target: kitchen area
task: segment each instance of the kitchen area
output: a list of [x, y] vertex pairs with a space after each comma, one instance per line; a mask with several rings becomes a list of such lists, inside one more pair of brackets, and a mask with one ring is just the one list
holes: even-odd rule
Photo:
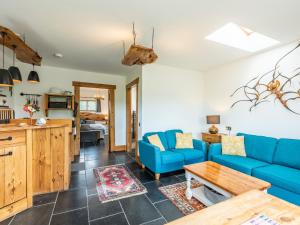
[[[73, 117], [76, 116], [76, 109], [78, 104], [74, 101], [74, 97], [70, 91], [57, 88], [43, 89], [43, 92], [35, 90], [35, 85], [42, 82], [35, 67], [40, 66], [43, 58], [35, 51], [18, 35], [7, 28], [0, 26], [0, 41], [2, 53], [3, 66], [0, 70], [0, 221], [2, 221], [33, 206], [33, 196], [41, 194], [64, 190], [68, 190], [70, 181], [71, 168], [71, 164], [76, 154], [74, 141], [76, 133], [74, 126]], [[33, 67], [26, 78], [24, 72], [17, 67], [15, 63], [16, 59], [25, 64]], [[10, 50], [9, 54], [13, 53], [13, 63], [9, 66], [5, 61], [6, 55], [5, 50]], [[27, 90], [21, 91], [16, 86], [21, 83], [26, 83], [31, 84]], [[52, 112], [66, 112], [55, 117], [48, 116]]]

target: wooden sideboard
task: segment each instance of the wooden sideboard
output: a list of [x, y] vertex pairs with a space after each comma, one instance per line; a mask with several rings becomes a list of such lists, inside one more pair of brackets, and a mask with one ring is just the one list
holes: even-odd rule
[[212, 134], [203, 132], [202, 135], [202, 140], [208, 143], [221, 143], [221, 141], [222, 135], [226, 135], [224, 134]]
[[0, 221], [5, 219], [32, 206], [32, 195], [62, 190], [66, 190], [69, 188], [71, 159], [70, 154], [71, 143], [70, 138], [71, 126], [67, 123], [63, 122], [56, 124], [52, 120], [49, 124], [42, 126], [36, 126], [26, 125], [22, 127], [12, 124], [0, 126]]

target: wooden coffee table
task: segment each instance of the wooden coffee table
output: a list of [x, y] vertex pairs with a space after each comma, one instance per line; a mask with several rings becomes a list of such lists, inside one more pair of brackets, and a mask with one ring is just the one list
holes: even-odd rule
[[[242, 173], [238, 171], [234, 170], [211, 161], [189, 165], [184, 167], [186, 175], [187, 183], [186, 197], [190, 199], [194, 197], [207, 206], [211, 206], [219, 201], [214, 201], [207, 196], [220, 196], [223, 201], [230, 198], [252, 190], [258, 190], [265, 191], [272, 185], [269, 183], [264, 181], [248, 175]], [[191, 189], [191, 180], [192, 178], [198, 181], [204, 185], [197, 188]], [[212, 189], [213, 191], [208, 190]], [[220, 194], [216, 194], [216, 192]]]
[[274, 220], [280, 224], [285, 225], [300, 225], [300, 207], [296, 206], [278, 198], [257, 190], [253, 190], [246, 193], [240, 195], [229, 200], [223, 202], [201, 210], [167, 224], [168, 225], [215, 225], [240, 225], [253, 218], [259, 215], [264, 215]]

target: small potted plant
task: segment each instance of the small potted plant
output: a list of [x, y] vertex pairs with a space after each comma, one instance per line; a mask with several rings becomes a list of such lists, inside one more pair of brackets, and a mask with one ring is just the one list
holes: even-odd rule
[[40, 111], [40, 107], [36, 104], [34, 104], [26, 103], [23, 108], [24, 111], [28, 113], [29, 113], [30, 121], [30, 125], [33, 125], [32, 120], [33, 114], [36, 112]]

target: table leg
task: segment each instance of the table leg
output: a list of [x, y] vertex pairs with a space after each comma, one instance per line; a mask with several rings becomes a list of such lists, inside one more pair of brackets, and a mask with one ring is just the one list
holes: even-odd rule
[[186, 172], [185, 177], [186, 175], [187, 183], [187, 188], [185, 194], [187, 199], [190, 200], [192, 197], [191, 182], [191, 177], [189, 173], [190, 172]]

